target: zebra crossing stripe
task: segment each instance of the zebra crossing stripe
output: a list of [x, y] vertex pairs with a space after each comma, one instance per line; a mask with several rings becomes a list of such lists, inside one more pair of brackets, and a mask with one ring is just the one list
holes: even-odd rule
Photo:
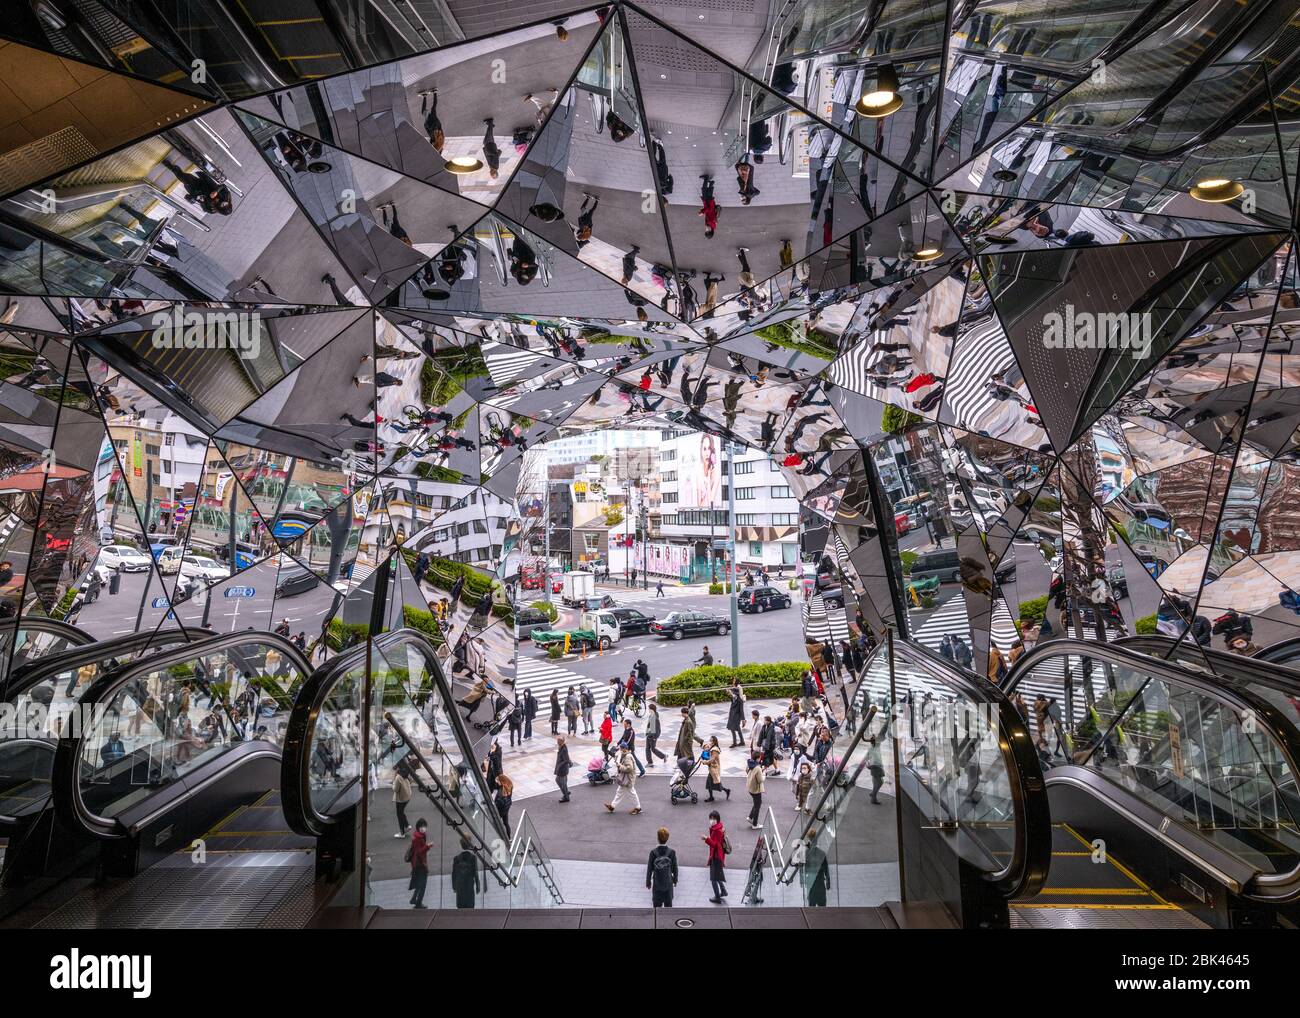
[[539, 661], [521, 656], [516, 661], [515, 690], [519, 696], [527, 689], [540, 701], [548, 700], [551, 690], [558, 690], [562, 701], [571, 685], [577, 691], [585, 684], [599, 707], [609, 701], [608, 683], [586, 677], [565, 668], [552, 664], [549, 660]]
[[989, 318], [958, 338], [952, 366], [946, 385], [944, 400], [956, 426], [977, 431], [984, 421], [1002, 406], [1002, 402], [988, 393], [985, 384], [994, 374], [1011, 368], [1016, 363], [1011, 348], [997, 320], [990, 311]]

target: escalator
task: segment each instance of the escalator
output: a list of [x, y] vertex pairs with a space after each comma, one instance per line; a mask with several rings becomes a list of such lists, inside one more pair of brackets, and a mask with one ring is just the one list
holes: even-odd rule
[[819, 790], [816, 803], [780, 836], [774, 814], [768, 813], [763, 866], [751, 866], [743, 903], [770, 906], [875, 908], [882, 926], [1005, 927], [1009, 922], [1008, 901], [1038, 893], [1048, 873], [1049, 813], [1042, 777], [1027, 727], [1004, 693], [985, 679], [960, 672], [924, 647], [893, 640], [873, 654], [853, 695], [858, 727], [832, 776]]
[[[283, 788], [287, 820], [295, 832], [318, 839], [317, 867], [322, 874], [354, 869], [364, 851], [366, 878], [358, 900], [385, 909], [410, 908], [412, 898], [403, 832], [373, 802], [369, 819], [358, 818], [363, 774], [370, 774], [373, 789], [381, 769], [406, 772], [413, 787], [410, 822], [421, 816], [428, 820], [428, 882], [423, 907], [459, 907], [452, 872], [472, 863], [478, 887], [473, 907], [544, 908], [564, 904], [551, 866], [527, 812], [512, 815], [509, 829], [501, 822], [479, 762], [484, 745], [470, 733], [433, 645], [414, 630], [398, 630], [373, 639], [369, 663], [369, 698], [367, 702], [366, 658], [337, 659], [318, 670], [304, 687], [290, 720], [285, 746]], [[369, 712], [370, 744], [360, 744], [360, 717]]]
[[1107, 645], [1064, 638], [1041, 644], [1017, 663], [1005, 683], [1007, 694], [1024, 698], [1051, 805], [1053, 855], [1049, 881], [1037, 896], [1025, 895], [1011, 907], [1016, 926], [1232, 927], [1293, 926], [1300, 918], [1300, 840], [1296, 764], [1300, 757], [1300, 737], [1287, 687], [1296, 684], [1286, 676], [1243, 659], [1155, 638], [1138, 638]]
[[[48, 836], [50, 816], [50, 778], [58, 733], [73, 722], [79, 687], [133, 659], [197, 637], [178, 628], [170, 631], [135, 633], [116, 639], [75, 645], [23, 661], [0, 683], [0, 703], [11, 705], [6, 724], [0, 724], [0, 913], [32, 887], [21, 875], [38, 870], [47, 877], [60, 868], [53, 861]], [[35, 858], [23, 857], [34, 852]]]
[[289, 833], [278, 806], [281, 740], [294, 695], [310, 675], [310, 666], [293, 644], [275, 634], [241, 632], [170, 648], [99, 673], [81, 696], [74, 724], [62, 730], [54, 750], [49, 819], [28, 838], [41, 841], [23, 856], [31, 862], [13, 881], [48, 879], [55, 871], [50, 856], [76, 854], [81, 868], [11, 916], [8, 923], [23, 926], [109, 926], [230, 925], [273, 919], [284, 897], [312, 889], [311, 843]]

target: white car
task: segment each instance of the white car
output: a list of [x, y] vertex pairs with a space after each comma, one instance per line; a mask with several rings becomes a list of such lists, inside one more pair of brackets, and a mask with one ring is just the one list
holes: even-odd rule
[[218, 562], [214, 559], [203, 555], [185, 554], [179, 564], [179, 573], [181, 577], [193, 577], [209, 584], [228, 578], [231, 574], [229, 568]]
[[153, 562], [151, 556], [137, 549], [124, 545], [109, 545], [100, 549], [97, 562], [111, 569], [120, 569], [125, 572], [147, 571]]

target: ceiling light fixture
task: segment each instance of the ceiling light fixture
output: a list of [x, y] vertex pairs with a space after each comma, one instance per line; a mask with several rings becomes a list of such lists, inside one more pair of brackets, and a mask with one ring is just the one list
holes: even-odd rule
[[936, 247], [928, 246], [915, 251], [912, 255], [912, 260], [919, 262], [928, 262], [933, 261], [942, 256], [942, 250]]
[[903, 104], [898, 75], [893, 64], [883, 64], [877, 70], [873, 89], [862, 93], [855, 106], [856, 111], [863, 116], [873, 118], [881, 118], [896, 112]]
[[1197, 182], [1189, 191], [1190, 196], [1199, 201], [1210, 203], [1222, 203], [1230, 201], [1241, 195], [1245, 189], [1240, 182], [1226, 178], [1209, 178]]
[[452, 158], [445, 163], [445, 169], [449, 172], [456, 174], [466, 174], [475, 172], [483, 168], [483, 162], [478, 158], [471, 156], [457, 156]]

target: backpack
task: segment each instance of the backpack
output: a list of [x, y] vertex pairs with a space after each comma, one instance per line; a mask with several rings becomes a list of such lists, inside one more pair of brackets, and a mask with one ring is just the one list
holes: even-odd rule
[[669, 850], [657, 851], [651, 865], [652, 877], [652, 885], [655, 891], [669, 891], [672, 887], [672, 861]]
[[404, 854], [404, 862], [409, 863], [413, 860], [413, 844], [409, 844]]
[[724, 832], [724, 836], [722, 844], [722, 850], [724, 856], [730, 855], [732, 851], [731, 845], [728, 837]]

